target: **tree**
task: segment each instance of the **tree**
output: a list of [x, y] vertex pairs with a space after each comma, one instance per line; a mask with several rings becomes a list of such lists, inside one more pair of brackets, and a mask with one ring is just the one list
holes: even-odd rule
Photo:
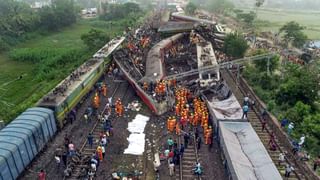
[[186, 7], [186, 13], [190, 15], [194, 15], [197, 8], [195, 4], [191, 2], [189, 2]]
[[105, 3], [102, 8], [104, 9], [104, 13], [100, 16], [101, 19], [108, 20], [114, 20], [123, 19], [132, 16], [136, 14], [141, 14], [142, 12], [142, 11], [138, 4], [134, 3], [117, 4], [113, 4]]
[[40, 23], [43, 28], [50, 31], [54, 31], [66, 26], [68, 26], [76, 22], [77, 18], [77, 14], [75, 6], [73, 0], [53, 0], [51, 6], [49, 6], [41, 8], [39, 12], [40, 16]]
[[98, 49], [100, 48], [107, 43], [110, 39], [110, 38], [107, 34], [100, 30], [95, 29], [91, 29], [87, 34], [83, 34], [81, 37], [81, 40], [87, 45], [89, 49]]
[[231, 33], [226, 36], [224, 43], [224, 52], [228, 55], [237, 58], [243, 57], [245, 53], [249, 46], [247, 44], [246, 40], [242, 36], [237, 33]]
[[237, 13], [237, 18], [242, 20], [249, 25], [253, 25], [252, 24], [256, 16], [256, 15], [257, 14], [252, 11], [251, 11], [247, 13]]
[[304, 27], [299, 25], [297, 22], [292, 21], [290, 22], [289, 22], [280, 28], [280, 33], [284, 32], [284, 37], [283, 35], [284, 40], [288, 43], [292, 40], [294, 46], [297, 47], [301, 47], [306, 43], [307, 39], [307, 36], [301, 31], [305, 29]]
[[309, 71], [306, 66], [302, 67], [299, 66], [294, 64], [289, 64], [286, 68], [286, 72], [284, 82], [282, 83], [281, 84], [279, 89], [276, 93], [276, 95], [275, 99], [277, 104], [281, 105], [283, 104], [294, 105], [299, 101], [303, 102], [304, 104], [313, 105], [314, 103], [318, 98], [318, 91], [320, 87], [318, 81], [318, 72], [313, 71]]
[[256, 8], [256, 16], [258, 13], [258, 9], [263, 5], [265, 0], [256, 0], [255, 6]]
[[[268, 64], [269, 66], [269, 71], [271, 74], [278, 68], [279, 64], [280, 57], [278, 55], [271, 57], [269, 60], [269, 65], [268, 62], [268, 58], [266, 58], [259, 60], [253, 62], [255, 66], [258, 70], [260, 72], [266, 72], [268, 69]], [[258, 55], [267, 53], [266, 51], [259, 49], [252, 55]]]

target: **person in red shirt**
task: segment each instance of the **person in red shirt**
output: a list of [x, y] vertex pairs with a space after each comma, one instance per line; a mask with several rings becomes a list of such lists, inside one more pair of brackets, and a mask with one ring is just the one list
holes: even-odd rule
[[168, 164], [171, 164], [169, 163], [173, 160], [174, 154], [174, 152], [172, 151], [170, 151], [168, 155]]
[[46, 180], [46, 172], [45, 174], [44, 170], [41, 170], [38, 175], [39, 179], [40, 180]]

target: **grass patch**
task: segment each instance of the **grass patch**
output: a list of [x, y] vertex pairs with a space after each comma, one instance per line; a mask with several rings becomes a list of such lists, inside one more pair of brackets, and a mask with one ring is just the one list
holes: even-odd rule
[[279, 28], [285, 24], [290, 21], [295, 21], [299, 23], [301, 25], [307, 27], [304, 31], [307, 35], [309, 39], [316, 39], [314, 40], [320, 39], [320, 23], [319, 19], [320, 13], [308, 13], [287, 11], [283, 11], [259, 10], [258, 13], [258, 19], [263, 21], [267, 21], [271, 23], [266, 24], [262, 24], [258, 26], [261, 30], [268, 31], [270, 30], [275, 32], [279, 30]]
[[[96, 50], [89, 50], [81, 40], [81, 35], [88, 32], [92, 28], [100, 29], [112, 36], [122, 33], [126, 23], [114, 23], [96, 20], [82, 20], [77, 23], [58, 32], [47, 34], [43, 34], [33, 35], [33, 39], [19, 44], [11, 49], [11, 52], [2, 52], [0, 56], [0, 118], [7, 123], [14, 119], [19, 113], [23, 112], [26, 108], [31, 107], [44, 95], [54, 87], [69, 74], [92, 55]], [[13, 60], [14, 55], [20, 53], [20, 57], [25, 55], [24, 52], [29, 50], [34, 52], [37, 56], [37, 51], [42, 49], [45, 49], [50, 52], [49, 55], [44, 55], [45, 58], [37, 61], [30, 59], [30, 56], [26, 56], [29, 61]], [[68, 56], [71, 53], [75, 53], [74, 59]], [[52, 66], [53, 62], [57, 64], [57, 66]], [[50, 56], [49, 61], [46, 56]], [[63, 58], [67, 58], [64, 62]], [[43, 77], [47, 78], [39, 78], [39, 76]], [[39, 73], [45, 74], [43, 76]]]

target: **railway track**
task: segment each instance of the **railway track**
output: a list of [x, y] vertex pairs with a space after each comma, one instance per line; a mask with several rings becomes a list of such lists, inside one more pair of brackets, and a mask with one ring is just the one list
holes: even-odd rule
[[[284, 178], [285, 171], [285, 167], [286, 163], [290, 164], [296, 169], [291, 174], [289, 178], [285, 178], [290, 180], [302, 179], [306, 179], [303, 174], [303, 173], [304, 172], [297, 168], [297, 166], [294, 162], [296, 161], [289, 156], [286, 157], [286, 162], [284, 163], [279, 164], [278, 161], [279, 156], [280, 152], [289, 152], [292, 150], [290, 149], [285, 149], [284, 145], [279, 140], [276, 136], [275, 139], [277, 147], [277, 151], [271, 151], [269, 148], [268, 143], [270, 139], [270, 135], [272, 132], [270, 127], [267, 123], [266, 127], [266, 131], [262, 131], [262, 126], [260, 116], [256, 111], [250, 110], [248, 114], [248, 119], [254, 129], [264, 145], [270, 156], [272, 160], [276, 166], [282, 177]], [[232, 92], [236, 97], [237, 98], [238, 102], [242, 102], [244, 98], [244, 91], [243, 91], [237, 86], [236, 81], [228, 70], [224, 69], [221, 72], [221, 73], [224, 79], [230, 88]]]
[[[199, 154], [198, 153], [197, 149], [195, 136], [193, 135], [191, 138], [192, 145], [188, 145], [188, 148], [185, 148], [183, 155], [183, 157], [180, 157], [180, 163], [179, 168], [176, 168], [175, 171], [175, 179], [178, 180], [199, 180], [206, 179], [202, 176], [204, 175], [200, 176], [194, 175], [193, 171], [196, 162], [200, 162]], [[179, 147], [183, 140], [183, 139], [180, 134], [180, 136], [178, 136], [178, 141]], [[194, 135], [194, 129], [192, 132], [193, 132]]]
[[[101, 122], [97, 120], [96, 120], [91, 131], [90, 131], [94, 139], [93, 145], [92, 149], [88, 143], [86, 138], [79, 150], [79, 151], [82, 157], [90, 157], [91, 159], [92, 154], [96, 152], [96, 148], [99, 144], [100, 132], [104, 131], [103, 130], [103, 126]], [[130, 85], [126, 82], [118, 82], [115, 87], [111, 95], [111, 97], [114, 99], [111, 101], [115, 102], [117, 98], [119, 98], [123, 99], [128, 92], [129, 86]], [[75, 164], [75, 166], [73, 169], [70, 177], [64, 179], [76, 180], [83, 178], [87, 174], [84, 174], [83, 169], [88, 167], [88, 165], [86, 161], [82, 161], [79, 163]], [[106, 108], [108, 106], [104, 106], [103, 110], [101, 111], [101, 115], [105, 114]], [[87, 158], [82, 158], [85, 159]]]

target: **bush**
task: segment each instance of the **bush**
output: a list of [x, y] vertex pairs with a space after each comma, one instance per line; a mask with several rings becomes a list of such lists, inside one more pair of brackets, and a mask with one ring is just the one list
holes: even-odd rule
[[22, 48], [18, 49], [11, 50], [9, 54], [10, 58], [17, 61], [29, 62], [35, 64], [35, 76], [37, 80], [46, 80], [63, 79], [68, 73], [62, 73], [66, 67], [70, 67], [67, 71], [69, 74], [72, 68], [73, 64], [77, 66], [81, 64], [83, 60], [89, 58], [86, 52], [82, 49], [54, 49], [54, 50], [43, 48]]

